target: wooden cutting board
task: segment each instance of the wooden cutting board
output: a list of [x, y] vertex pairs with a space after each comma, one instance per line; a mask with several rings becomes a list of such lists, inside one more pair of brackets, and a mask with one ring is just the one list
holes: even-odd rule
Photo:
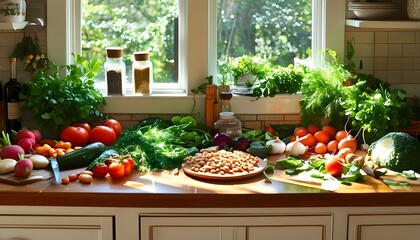
[[24, 185], [40, 181], [47, 180], [53, 178], [53, 174], [51, 170], [41, 169], [37, 170], [33, 170], [31, 175], [28, 177], [24, 178], [16, 176], [15, 173], [6, 174], [4, 175], [0, 175], [0, 182], [3, 183], [19, 186], [20, 185]]
[[[350, 186], [342, 184], [337, 184], [338, 188], [331, 191], [336, 192], [348, 193], [379, 192], [392, 192], [392, 189], [383, 182], [368, 175], [364, 175], [362, 180], [357, 182], [353, 182]], [[275, 175], [271, 178], [283, 182], [308, 187], [325, 190], [325, 180], [317, 179], [306, 175], [300, 174], [291, 176], [287, 175], [284, 171], [280, 171], [279, 173]]]

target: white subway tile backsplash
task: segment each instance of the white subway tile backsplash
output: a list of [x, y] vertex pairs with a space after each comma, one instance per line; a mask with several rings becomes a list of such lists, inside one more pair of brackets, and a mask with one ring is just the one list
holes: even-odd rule
[[415, 58], [413, 60], [413, 69], [420, 69], [420, 56]]
[[387, 56], [392, 57], [399, 57], [403, 56], [403, 45], [401, 44], [389, 44], [388, 50], [389, 48], [389, 55]]
[[403, 44], [403, 56], [406, 57], [413, 57], [420, 56], [420, 44]]
[[413, 58], [389, 58], [388, 61], [388, 69], [391, 70], [409, 70], [413, 68]]
[[387, 74], [386, 81], [391, 84], [400, 83], [402, 79], [402, 72], [397, 70], [395, 71], [390, 70], [386, 72], [388, 73]]
[[420, 70], [405, 70], [407, 71], [402, 71], [402, 76], [401, 83], [416, 84], [420, 84]]
[[374, 42], [376, 43], [374, 44], [387, 43], [388, 43], [388, 32], [375, 32], [374, 36], [375, 38]]
[[388, 36], [389, 38], [389, 43], [414, 43], [415, 39], [415, 33], [413, 32], [389, 32]]
[[354, 44], [355, 52], [355, 57], [373, 57], [374, 55], [374, 44]]
[[352, 40], [355, 44], [374, 43], [374, 33], [372, 32], [351, 32], [346, 36], [346, 40]]
[[374, 56], [377, 57], [387, 57], [389, 54], [389, 44], [375, 44], [374, 47]]
[[376, 59], [375, 57], [374, 63], [374, 67], [371, 69], [380, 70], [387, 70], [388, 68], [388, 58], [386, 57], [380, 57], [382, 58], [377, 57]]
[[420, 43], [420, 32], [416, 32], [415, 35], [415, 43]]

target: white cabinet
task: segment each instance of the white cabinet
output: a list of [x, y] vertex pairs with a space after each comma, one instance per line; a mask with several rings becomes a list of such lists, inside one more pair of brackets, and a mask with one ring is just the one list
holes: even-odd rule
[[113, 240], [113, 217], [104, 216], [34, 216], [26, 216], [22, 215], [16, 216], [4, 215], [0, 215], [0, 240], [16, 239], [25, 240], [75, 240]]
[[416, 240], [420, 239], [420, 214], [380, 214], [376, 215], [349, 215], [349, 223], [348, 240], [393, 240], [397, 239], [412, 240]]
[[294, 215], [278, 216], [219, 216], [154, 216], [140, 217], [140, 239], [161, 240], [246, 240], [277, 239], [280, 235], [282, 240], [290, 240], [298, 239], [303, 240], [307, 239], [314, 240], [328, 240], [332, 239], [332, 215], [292, 216]]

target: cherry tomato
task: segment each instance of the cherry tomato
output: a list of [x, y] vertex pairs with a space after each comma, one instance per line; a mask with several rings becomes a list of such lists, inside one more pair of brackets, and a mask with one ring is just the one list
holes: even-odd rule
[[89, 132], [85, 129], [81, 127], [69, 126], [64, 129], [63, 130], [60, 135], [60, 140], [61, 140], [65, 142], [69, 142], [74, 146], [86, 146], [89, 141]]
[[123, 177], [125, 174], [125, 170], [123, 165], [117, 162], [112, 162], [108, 167], [109, 171], [109, 175], [114, 179]]
[[330, 157], [332, 158], [327, 159], [325, 163], [325, 168], [329, 174], [330, 173], [333, 177], [339, 177], [343, 173], [344, 167], [342, 163], [339, 158], [335, 157]]
[[134, 167], [134, 161], [130, 158], [125, 158], [122, 160], [124, 167], [125, 175], [127, 175], [131, 173]]
[[121, 135], [122, 129], [121, 125], [117, 120], [113, 119], [109, 119], [102, 124], [104, 125], [113, 129], [114, 129], [114, 130], [116, 134], [117, 138]]
[[72, 124], [72, 126], [79, 127], [81, 127], [85, 129], [89, 132], [90, 132], [91, 128], [90, 124], [85, 122], [80, 122], [82, 123], [76, 123]]
[[267, 132], [273, 135], [277, 134], [276, 133], [275, 129], [272, 127], [267, 127], [266, 130]]
[[94, 167], [93, 172], [95, 178], [104, 178], [108, 173], [108, 166], [104, 164], [99, 164]]
[[106, 126], [95, 126], [90, 132], [89, 136], [89, 140], [91, 143], [96, 142], [102, 142], [104, 145], [109, 146], [115, 144], [115, 143], [117, 139], [115, 131], [111, 128]]

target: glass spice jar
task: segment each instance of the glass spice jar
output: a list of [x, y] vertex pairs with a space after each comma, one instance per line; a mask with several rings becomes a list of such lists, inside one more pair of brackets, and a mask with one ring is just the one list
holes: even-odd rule
[[104, 65], [105, 71], [105, 78], [107, 91], [106, 91], [108, 95], [124, 95], [125, 93], [126, 68], [126, 66], [122, 58], [123, 52], [123, 48], [117, 47], [110, 47], [106, 48], [107, 60]]
[[231, 92], [220, 92], [220, 97], [221, 103], [220, 112], [230, 112], [232, 111], [231, 106], [231, 102], [232, 96], [233, 96]]
[[134, 93], [137, 94], [149, 94], [150, 92], [150, 87], [151, 83], [153, 80], [153, 68], [152, 63], [150, 60], [150, 56], [149, 52], [135, 52], [134, 55], [135, 60], [132, 65], [132, 76], [134, 89]]
[[242, 137], [242, 125], [240, 120], [236, 117], [235, 116], [233, 112], [220, 112], [219, 115], [219, 120], [217, 120], [214, 124], [214, 129], [218, 132], [227, 134], [230, 138], [232, 140], [236, 140], [241, 137]]

